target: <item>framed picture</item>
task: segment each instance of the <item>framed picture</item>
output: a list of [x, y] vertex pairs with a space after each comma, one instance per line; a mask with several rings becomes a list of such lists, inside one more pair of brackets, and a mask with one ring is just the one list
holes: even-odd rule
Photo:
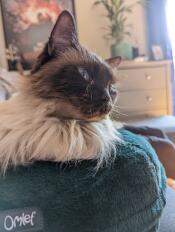
[[34, 61], [43, 48], [45, 44], [48, 39], [50, 33], [57, 18], [63, 9], [67, 9], [75, 15], [74, 2], [73, 0], [1, 0], [2, 19], [3, 23], [5, 37], [6, 51], [6, 55], [8, 62], [9, 70], [16, 70], [16, 66], [17, 62], [21, 63], [24, 69], [30, 69]]
[[161, 46], [157, 45], [153, 45], [152, 47], [152, 51], [154, 60], [163, 60], [164, 58], [163, 50]]

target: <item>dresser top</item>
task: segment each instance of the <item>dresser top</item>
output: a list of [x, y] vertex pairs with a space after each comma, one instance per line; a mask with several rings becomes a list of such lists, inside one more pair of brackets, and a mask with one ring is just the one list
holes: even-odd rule
[[135, 68], [148, 67], [153, 67], [165, 65], [170, 65], [174, 62], [171, 60], [155, 61], [136, 61], [132, 60], [134, 61], [122, 61], [121, 65], [120, 65], [119, 69]]

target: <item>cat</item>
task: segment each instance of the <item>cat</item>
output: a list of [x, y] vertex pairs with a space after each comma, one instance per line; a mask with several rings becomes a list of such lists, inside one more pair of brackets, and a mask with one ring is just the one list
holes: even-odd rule
[[80, 45], [78, 39], [75, 21], [73, 16], [67, 11], [63, 11], [59, 16], [44, 49], [37, 59], [33, 68], [28, 76], [21, 77], [20, 82], [19, 92], [9, 100], [0, 104], [0, 165], [4, 173], [9, 166], [26, 165], [34, 161], [39, 160], [61, 162], [76, 160], [93, 159], [97, 160], [97, 168], [108, 162], [115, 147], [116, 142], [120, 140], [116, 125], [111, 120], [109, 115], [117, 99], [116, 80], [112, 66], [118, 66], [121, 60], [121, 57], [112, 58], [106, 61], [104, 61], [96, 55]]

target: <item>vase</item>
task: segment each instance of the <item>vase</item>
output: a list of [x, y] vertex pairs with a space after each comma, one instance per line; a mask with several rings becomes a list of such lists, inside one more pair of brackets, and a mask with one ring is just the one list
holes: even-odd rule
[[111, 47], [111, 53], [112, 57], [119, 56], [123, 57], [121, 58], [124, 59], [129, 59], [129, 60], [133, 59], [133, 50], [131, 45], [127, 43], [121, 43], [119, 44], [113, 44]]

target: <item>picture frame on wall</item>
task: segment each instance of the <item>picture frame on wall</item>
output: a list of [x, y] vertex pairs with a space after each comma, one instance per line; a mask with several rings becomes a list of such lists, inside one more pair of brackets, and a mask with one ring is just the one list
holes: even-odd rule
[[75, 17], [75, 11], [74, 0], [1, 0], [0, 3], [2, 14], [2, 19], [4, 31], [6, 50], [6, 57], [8, 62], [8, 66], [9, 70], [16, 70], [17, 66], [17, 63], [21, 63], [24, 70], [29, 70], [32, 66], [34, 61], [37, 57], [43, 48], [48, 39], [49, 35], [58, 16], [64, 9], [69, 10]]

